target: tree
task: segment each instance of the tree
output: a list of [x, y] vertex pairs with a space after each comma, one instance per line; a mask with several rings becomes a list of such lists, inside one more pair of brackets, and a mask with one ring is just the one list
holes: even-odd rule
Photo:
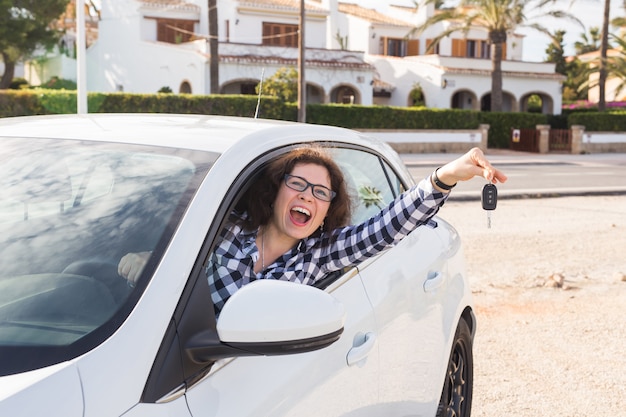
[[588, 34], [584, 32], [580, 34], [581, 40], [574, 43], [574, 47], [577, 55], [585, 54], [591, 52], [598, 51], [600, 48], [600, 42], [601, 38], [600, 29], [597, 27], [591, 27]]
[[[622, 81], [616, 88], [615, 92], [615, 96], [619, 96], [624, 89], [626, 89], [626, 38], [622, 38], [614, 35], [611, 36], [618, 46], [616, 55], [607, 58], [606, 65], [606, 69], [607, 75], [609, 75]], [[592, 84], [589, 86], [593, 87], [595, 85]]]
[[9, 87], [14, 75], [16, 63], [22, 59], [29, 56], [38, 48], [50, 48], [56, 44], [61, 33], [50, 26], [66, 9], [69, 0], [0, 0], [0, 53], [5, 67], [4, 72], [0, 80], [0, 89], [5, 89]]
[[[263, 82], [263, 89], [262, 94], [267, 95], [274, 96], [279, 98], [286, 102], [296, 102], [298, 97], [298, 71], [292, 67], [281, 67], [273, 75]], [[259, 86], [257, 86], [257, 94], [258, 90]]]
[[[535, 21], [537, 17], [546, 16], [569, 19], [583, 25], [577, 18], [567, 12], [556, 9], [552, 9], [544, 12], [544, 7], [556, 5], [556, 0], [459, 0], [458, 5], [453, 8], [440, 10], [413, 30], [419, 34], [431, 26], [448, 22], [434, 39], [429, 47], [430, 51], [443, 39], [456, 32], [468, 33], [471, 28], [482, 28], [487, 31], [492, 65], [491, 74], [491, 111], [502, 111], [502, 73], [503, 47], [507, 40], [507, 35], [519, 27], [529, 27], [552, 37], [550, 31]], [[539, 15], [530, 17], [528, 13], [536, 13]], [[436, 0], [426, 0], [431, 4]]]
[[578, 58], [575, 58], [566, 63], [566, 74], [567, 78], [563, 84], [563, 90], [562, 97], [564, 101], [586, 100], [588, 96], [589, 83], [588, 82], [590, 72], [590, 68], [588, 63], [581, 62]]
[[557, 30], [553, 36], [553, 42], [550, 43], [546, 49], [546, 62], [555, 63], [555, 72], [566, 76], [566, 62], [564, 54], [564, 36], [566, 32], [563, 30]]
[[208, 14], [209, 48], [210, 59], [209, 63], [210, 87], [210, 94], [219, 94], [219, 71], [218, 28], [218, 21], [217, 0], [208, 0]]

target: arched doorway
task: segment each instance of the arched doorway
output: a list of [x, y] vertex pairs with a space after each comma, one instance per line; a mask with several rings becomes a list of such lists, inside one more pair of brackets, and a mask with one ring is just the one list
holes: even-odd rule
[[[518, 106], [516, 101], [514, 97], [511, 93], [503, 91], [502, 96], [502, 112], [513, 112], [518, 111]], [[491, 93], [487, 93], [481, 98], [480, 103], [480, 111], [491, 111]]]
[[538, 92], [531, 92], [521, 97], [520, 102], [520, 111], [526, 112], [530, 112], [546, 114], [554, 114], [554, 104], [551, 96], [544, 93]]
[[452, 95], [451, 102], [451, 108], [455, 109], [478, 110], [478, 100], [474, 92], [467, 90], [459, 90]]
[[324, 91], [322, 87], [314, 84], [307, 83], [306, 87], [306, 98], [307, 104], [320, 104], [324, 103]]
[[256, 88], [259, 83], [259, 80], [253, 79], [239, 79], [235, 80], [231, 80], [221, 86], [220, 91], [221, 94], [233, 94], [256, 95], [257, 93]]
[[350, 86], [346, 85], [341, 85], [332, 89], [330, 96], [330, 100], [332, 103], [349, 104], [361, 104], [361, 98], [358, 90]]
[[184, 94], [191, 94], [192, 92], [191, 84], [187, 81], [183, 81], [180, 85], [179, 89], [179, 93]]

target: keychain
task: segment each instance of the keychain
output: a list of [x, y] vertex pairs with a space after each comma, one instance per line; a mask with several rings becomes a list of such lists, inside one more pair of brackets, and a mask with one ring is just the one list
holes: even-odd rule
[[483, 210], [487, 211], [488, 228], [491, 228], [491, 212], [496, 209], [497, 203], [497, 189], [495, 185], [491, 183], [487, 183], [483, 188], [481, 197], [482, 205]]

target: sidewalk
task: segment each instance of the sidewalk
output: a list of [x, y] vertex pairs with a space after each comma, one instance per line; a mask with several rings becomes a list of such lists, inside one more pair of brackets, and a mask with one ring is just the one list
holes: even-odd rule
[[[622, 153], [574, 154], [564, 154], [556, 153], [542, 154], [525, 152], [513, 151], [505, 149], [489, 149], [484, 153], [490, 161], [495, 165], [520, 165], [527, 164], [544, 165], [548, 164], [552, 165], [557, 164], [605, 164], [626, 166], [626, 154]], [[461, 154], [447, 153], [440, 153], [434, 154], [431, 153], [427, 154], [400, 154], [400, 156], [407, 166], [440, 166], [462, 155]]]

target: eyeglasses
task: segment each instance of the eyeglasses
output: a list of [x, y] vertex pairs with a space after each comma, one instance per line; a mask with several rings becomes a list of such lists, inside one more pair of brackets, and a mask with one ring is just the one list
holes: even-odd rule
[[313, 184], [301, 177], [288, 174], [284, 175], [284, 179], [286, 186], [294, 190], [301, 192], [305, 191], [307, 188], [311, 187], [313, 196], [318, 199], [326, 202], [330, 202], [336, 195], [337, 193], [322, 185]]

